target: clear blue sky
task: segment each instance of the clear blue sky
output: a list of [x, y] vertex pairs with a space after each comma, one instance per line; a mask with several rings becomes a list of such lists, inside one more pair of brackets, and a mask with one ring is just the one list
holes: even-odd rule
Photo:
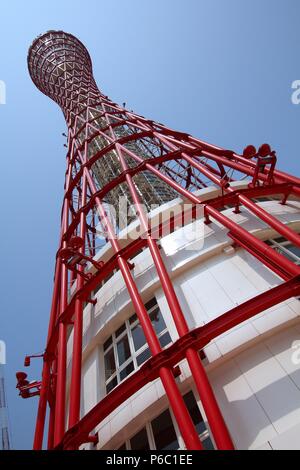
[[[28, 47], [37, 35], [51, 29], [62, 29], [79, 37], [88, 48], [92, 56], [96, 80], [100, 88], [115, 101], [124, 102], [136, 112], [224, 147], [240, 151], [248, 144], [269, 143], [278, 151], [280, 169], [299, 175], [300, 125], [300, 107], [291, 103], [291, 83], [300, 77], [299, 43], [300, 35], [300, 0], [46, 0], [42, 2], [35, 0], [1, 2], [0, 59], [0, 79], [7, 83], [7, 105], [0, 106], [1, 140], [1, 283], [0, 338], [7, 343], [8, 362], [6, 368], [7, 388], [14, 448], [31, 448], [37, 399], [23, 400], [18, 397], [15, 387], [15, 372], [23, 369], [24, 355], [44, 350], [52, 286], [54, 261], [57, 245], [65, 166], [65, 150], [61, 133], [66, 129], [60, 108], [35, 88], [28, 75], [26, 61]], [[40, 361], [36, 359], [29, 371], [31, 379], [40, 378]]]

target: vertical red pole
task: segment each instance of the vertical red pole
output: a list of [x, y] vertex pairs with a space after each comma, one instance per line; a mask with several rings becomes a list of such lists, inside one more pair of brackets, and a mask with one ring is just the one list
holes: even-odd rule
[[[82, 358], [82, 340], [83, 318], [83, 302], [77, 298], [75, 305], [74, 332], [73, 343], [72, 366], [70, 394], [69, 417], [69, 427], [71, 427], [77, 423], [80, 417], [81, 378]], [[81, 207], [84, 207], [86, 203], [86, 199], [87, 185], [85, 173], [84, 172], [82, 184]], [[83, 211], [80, 216], [80, 236], [85, 242], [85, 215]], [[78, 274], [77, 277], [77, 292], [82, 288], [84, 284], [82, 275]], [[79, 270], [82, 274], [85, 268], [80, 265]], [[83, 254], [85, 250], [85, 245], [80, 250]]]
[[[55, 413], [54, 436], [54, 446], [58, 445], [62, 438], [64, 434], [65, 430], [65, 411], [66, 389], [66, 356], [67, 352], [66, 333], [66, 324], [60, 321], [59, 326], [58, 351], [57, 352], [58, 357], [57, 362], [57, 380], [55, 398]], [[67, 284], [66, 279], [66, 269], [64, 266], [62, 269], [62, 285]], [[63, 286], [63, 291], [67, 290]]]
[[[202, 450], [202, 445], [198, 435], [185, 404], [176, 384], [172, 371], [164, 367], [160, 369], [160, 377], [164, 387], [176, 420], [184, 441], [188, 450]], [[152, 355], [156, 355], [161, 351], [161, 347], [147, 312], [131, 274], [127, 261], [119, 254], [118, 257], [118, 264], [136, 312], [143, 330]], [[103, 222], [109, 235], [109, 239], [115, 252], [118, 254], [121, 250], [110, 222], [100, 200], [97, 196], [95, 200]], [[96, 192], [96, 188], [90, 175], [85, 168], [89, 186], [92, 192]]]
[[53, 405], [50, 405], [49, 410], [49, 421], [48, 432], [47, 449], [49, 450], [53, 449], [53, 444], [54, 426], [54, 411]]
[[[49, 450], [53, 449], [54, 445], [54, 434], [55, 412], [55, 401], [51, 399], [49, 415], [48, 432], [48, 436], [47, 449]], [[52, 374], [53, 374], [52, 379], [51, 390], [53, 398], [55, 395], [56, 386], [57, 368], [57, 360], [53, 360], [52, 370]]]
[[[231, 450], [234, 448], [231, 438], [209, 382], [197, 351], [188, 348], [186, 356], [194, 379], [215, 441], [218, 449]], [[173, 286], [155, 240], [153, 240], [149, 234], [148, 222], [132, 179], [130, 175], [126, 173], [126, 181], [129, 187], [130, 193], [137, 208], [139, 220], [144, 231], [147, 237], [147, 243], [152, 257], [175, 324], [177, 330], [180, 337], [188, 333], [189, 329], [185, 318], [180, 306]], [[124, 171], [128, 169], [121, 150], [117, 143], [118, 155]]]
[[[54, 436], [54, 446], [58, 445], [64, 435], [65, 429], [65, 412], [66, 390], [66, 367], [67, 345], [67, 326], [62, 320], [59, 323], [57, 358], [57, 377], [56, 382], [55, 405]], [[67, 307], [68, 303], [68, 271], [64, 263], [62, 264], [61, 271], [61, 285], [60, 308], [60, 312], [63, 313]], [[69, 200], [65, 197], [64, 201], [63, 216], [63, 234], [67, 230], [69, 213]], [[66, 184], [66, 192], [68, 189], [71, 176], [71, 166], [69, 163], [68, 174]], [[63, 244], [63, 248], [67, 247], [65, 241]]]
[[49, 360], [44, 360], [42, 375], [42, 382], [41, 386], [39, 402], [36, 423], [34, 441], [33, 446], [33, 450], [38, 450], [42, 449], [43, 442], [44, 428], [46, 414], [46, 410], [48, 394], [49, 390], [50, 372], [50, 364]]
[[54, 425], [55, 411], [53, 405], [50, 405], [49, 414], [49, 419], [48, 434], [47, 449], [49, 450], [53, 449], [54, 442], [53, 437], [54, 439]]
[[[195, 204], [203, 204], [207, 215], [210, 215], [230, 231], [246, 240], [249, 247], [254, 248], [261, 253], [267, 253], [270, 260], [279, 266], [284, 268], [291, 276], [295, 276], [299, 274], [299, 267], [282, 255], [274, 250], [245, 229], [210, 205], [204, 202], [191, 192], [182, 187], [169, 177], [163, 174], [157, 169], [150, 164], [146, 163], [145, 168], [150, 171], [168, 184], [186, 198]], [[130, 151], [127, 148], [125, 152], [141, 163], [143, 160], [135, 155]], [[244, 248], [247, 249], [247, 244]]]
[[[211, 430], [218, 449], [227, 450], [233, 450], [234, 446], [227, 427], [209, 382], [205, 371], [197, 351], [189, 348], [186, 352], [186, 357], [200, 397]], [[160, 254], [159, 250], [154, 240], [148, 237], [148, 245], [150, 250], [170, 309], [178, 332], [179, 336], [183, 336], [188, 333], [189, 329], [187, 323], [180, 306], [173, 286]]]
[[[50, 382], [50, 370], [51, 362], [53, 358], [49, 357], [48, 353], [46, 348], [43, 360], [44, 360], [43, 366], [42, 379], [38, 409], [35, 432], [33, 447], [34, 450], [38, 450], [42, 449], [46, 413], [46, 409], [49, 390]], [[54, 288], [53, 292], [52, 301], [47, 343], [49, 340], [54, 329], [55, 322], [57, 314], [57, 303], [59, 294], [60, 286], [60, 281], [61, 263], [59, 258], [56, 263], [55, 271], [54, 284]]]
[[[31, 76], [38, 88], [57, 102], [61, 107], [68, 122], [69, 134], [74, 137], [68, 158], [69, 168], [66, 190], [71, 192], [76, 187], [81, 195], [80, 180], [82, 171], [84, 182], [87, 177], [94, 194], [92, 165], [98, 159], [117, 151], [134, 201], [139, 204], [139, 190], [143, 191], [143, 184], [138, 191], [122, 157], [122, 151], [130, 154], [129, 147], [138, 153], [131, 152], [134, 160], [142, 164], [143, 168], [130, 168], [135, 174], [148, 169], [195, 204], [202, 202], [188, 189], [192, 183], [194, 187], [207, 186], [198, 175], [204, 175], [228, 193], [226, 168], [260, 180], [264, 184], [295, 185], [289, 192], [300, 195], [300, 179], [275, 171], [272, 176], [273, 167], [257, 172], [255, 163], [229, 151], [208, 144], [131, 113], [116, 105], [101, 93], [94, 82], [90, 57], [83, 45], [74, 36], [61, 32], [51, 32], [36, 39], [29, 52], [28, 63]], [[65, 429], [66, 361], [66, 334], [67, 325], [58, 319], [58, 342], [56, 313], [63, 315], [68, 307], [68, 270], [64, 265], [55, 279], [63, 288], [56, 294], [55, 315], [51, 315], [49, 330], [51, 347], [47, 345], [45, 357], [34, 447], [42, 447], [47, 400], [50, 405], [48, 448], [60, 443]], [[206, 222], [211, 217], [228, 229], [230, 237], [284, 278], [298, 275], [300, 268], [273, 250], [219, 211], [208, 201], [205, 205]], [[197, 351], [190, 348], [185, 353], [218, 448], [229, 449], [232, 443]], [[129, 264], [123, 255], [118, 241], [114, 239], [114, 232], [107, 221], [101, 198], [95, 198], [86, 210], [96, 206], [108, 228], [109, 236], [120, 269], [152, 354], [156, 355], [162, 350], [131, 273]], [[181, 433], [188, 449], [201, 448], [201, 444], [170, 368], [162, 367], [159, 372]], [[70, 398], [70, 426], [76, 424], [80, 415], [80, 396], [82, 349], [82, 302], [77, 299], [75, 303], [73, 353]], [[169, 275], [156, 242], [145, 228], [149, 248], [179, 335], [188, 333], [188, 326], [179, 303]], [[236, 194], [236, 203], [241, 202], [262, 220], [300, 247], [300, 237], [245, 196]], [[68, 212], [74, 216], [73, 225], [75, 233], [80, 223], [80, 235], [85, 238], [84, 230], [86, 219], [79, 209], [65, 198], [63, 209], [63, 235], [68, 227]], [[109, 183], [111, 191], [123, 182], [123, 175], [119, 174], [119, 164], [116, 160]], [[105, 193], [108, 189], [107, 182], [100, 178], [98, 187]], [[147, 226], [147, 216], [139, 210], [140, 225]], [[69, 62], [64, 75], [62, 67], [57, 74], [58, 57], [60, 63]], [[81, 165], [79, 161], [83, 142], [85, 142], [85, 155]], [[151, 158], [159, 165], [158, 170], [144, 160]], [[77, 289], [85, 286], [80, 274], [77, 278]], [[167, 163], [172, 160], [177, 163], [171, 168]], [[49, 391], [55, 390], [54, 403]], [[91, 146], [87, 162], [87, 145]], [[123, 127], [115, 134], [113, 128]], [[82, 199], [81, 208], [88, 204]], [[96, 109], [96, 120], [91, 119]], [[74, 152], [75, 142], [79, 150]], [[85, 125], [85, 139], [82, 134]], [[106, 118], [107, 126], [102, 126]], [[101, 105], [103, 112], [98, 114]], [[109, 128], [112, 138], [107, 134]], [[97, 147], [102, 148], [98, 154]], [[128, 145], [132, 141], [134, 146]]]
[[278, 220], [261, 207], [256, 204], [250, 199], [246, 196], [242, 194], [239, 194], [239, 199], [241, 203], [262, 220], [267, 224], [273, 228], [280, 234], [288, 240], [295, 244], [296, 246], [300, 247], [300, 235], [296, 232], [284, 224], [279, 220]]
[[[257, 205], [250, 199], [246, 196], [240, 193], [238, 197], [242, 204], [267, 224], [276, 230], [280, 234], [285, 237], [297, 246], [300, 246], [300, 235], [294, 231], [270, 214], [269, 214], [261, 207]], [[197, 162], [193, 159], [184, 153], [183, 154], [184, 159], [200, 172], [204, 174], [213, 182], [223, 189], [224, 193], [229, 193], [234, 191], [231, 187], [223, 188], [222, 185], [221, 179], [212, 174], [212, 172], [207, 170], [204, 165]]]

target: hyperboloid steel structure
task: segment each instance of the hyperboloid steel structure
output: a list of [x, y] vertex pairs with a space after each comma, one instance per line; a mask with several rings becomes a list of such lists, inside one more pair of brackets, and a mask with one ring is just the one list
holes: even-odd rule
[[[28, 63], [30, 75], [37, 88], [61, 106], [67, 125], [67, 164], [61, 222], [60, 246], [57, 252], [53, 295], [47, 342], [43, 356], [42, 382], [27, 383], [25, 374], [19, 373], [18, 384], [22, 396], [40, 395], [34, 442], [34, 450], [42, 447], [46, 413], [49, 408], [48, 448], [75, 449], [85, 445], [96, 446], [100, 437], [99, 427], [119, 407], [152, 382], [160, 383], [176, 428], [186, 449], [202, 449], [203, 445], [180, 386], [181, 363], [185, 361], [215, 448], [234, 449], [237, 445], [209, 379], [202, 351], [219, 337], [274, 306], [300, 295], [300, 266], [292, 259], [266, 242], [256, 231], [242, 225], [239, 218], [244, 214], [299, 249], [300, 237], [295, 226], [270, 211], [260, 202], [272, 197], [283, 210], [300, 197], [300, 179], [277, 170], [275, 152], [265, 143], [257, 151], [251, 144], [240, 154], [207, 143], [136, 114], [113, 102], [99, 90], [93, 77], [91, 60], [88, 51], [76, 37], [62, 31], [50, 31], [35, 40], [29, 50]], [[168, 264], [163, 229], [169, 224], [171, 235], [197, 221], [208, 231], [220, 230], [226, 239], [227, 248], [243, 252], [279, 280], [273, 285], [226, 308], [211, 320], [193, 324], [189, 322], [185, 304], [175, 288], [172, 271]], [[139, 367], [130, 366], [125, 378], [121, 368], [122, 359], [110, 356], [106, 390], [85, 410], [82, 397], [83, 383], [83, 364], [96, 336], [88, 338], [84, 324], [85, 311], [93, 312], [103, 302], [105, 285], [112, 280], [118, 276], [128, 298], [128, 307], [124, 314], [115, 309], [114, 322], [100, 338], [101, 348], [112, 348], [111, 342], [115, 341], [118, 354], [121, 347], [114, 329], [119, 328], [122, 322], [130, 329], [129, 313], [134, 315], [144, 335], [149, 358]], [[136, 272], [140, 252], [148, 254], [157, 284], [174, 328], [175, 339], [165, 347], [161, 343], [146, 304], [150, 297], [139, 285]], [[183, 220], [181, 215], [171, 214], [148, 229], [154, 203], [158, 213], [175, 202], [179, 204], [189, 203], [189, 216]], [[128, 202], [131, 210], [127, 220], [120, 208], [119, 200]], [[139, 229], [134, 238], [124, 236], [133, 225]], [[104, 310], [99, 310], [99, 318], [104, 317]], [[199, 295], [203, 286], [198, 284]]]

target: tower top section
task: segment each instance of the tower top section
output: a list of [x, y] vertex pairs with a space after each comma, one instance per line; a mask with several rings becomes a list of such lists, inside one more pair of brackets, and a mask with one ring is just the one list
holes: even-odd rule
[[28, 59], [28, 67], [30, 75], [37, 88], [56, 102], [61, 106], [62, 100], [66, 98], [64, 91], [79, 93], [83, 83], [89, 84], [94, 83], [92, 72], [92, 64], [90, 56], [85, 46], [74, 35], [60, 31], [53, 31], [51, 30], [37, 37], [29, 48]]

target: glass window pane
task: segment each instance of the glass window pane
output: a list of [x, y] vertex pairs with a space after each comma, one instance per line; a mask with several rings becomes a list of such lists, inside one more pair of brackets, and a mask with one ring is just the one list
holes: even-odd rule
[[112, 343], [112, 337], [109, 337], [105, 342], [103, 346], [104, 348], [104, 352]]
[[166, 346], [170, 343], [171, 343], [171, 338], [168, 332], [167, 332], [161, 336], [159, 340], [160, 342], [160, 344], [162, 348]]
[[132, 361], [131, 363], [126, 366], [120, 373], [120, 380], [123, 380], [134, 370], [134, 366]]
[[121, 333], [125, 331], [126, 327], [125, 322], [121, 327], [117, 329], [115, 333], [116, 337], [118, 337]]
[[142, 328], [140, 324], [138, 324], [131, 330], [132, 332], [132, 336], [134, 344], [135, 350], [137, 351], [143, 346], [146, 344], [146, 339], [143, 332]]
[[137, 364], [140, 365], [145, 362], [145, 361], [151, 357], [151, 354], [149, 348], [146, 348], [142, 353], [137, 356]]
[[131, 355], [130, 350], [128, 339], [127, 335], [126, 335], [118, 342], [117, 343], [117, 349], [119, 365], [121, 366]]
[[136, 434], [131, 440], [130, 438], [131, 449], [134, 450], [150, 450], [147, 433], [146, 428], [144, 428]]
[[116, 370], [113, 347], [111, 350], [107, 352], [104, 356], [105, 368], [105, 380], [107, 380]]
[[151, 311], [150, 317], [152, 324], [157, 334], [161, 333], [165, 328], [166, 330], [166, 326], [161, 313], [158, 307], [152, 312]]
[[158, 450], [176, 450], [179, 446], [176, 434], [174, 428], [169, 410], [168, 409], [160, 415], [151, 422], [156, 448]]
[[295, 255], [300, 258], [300, 248], [296, 246], [291, 244], [292, 245], [288, 245], [286, 248]]
[[196, 428], [199, 435], [206, 431], [206, 426], [204, 422], [198, 406], [196, 400], [192, 391], [190, 391], [183, 397], [184, 401], [185, 402], [191, 416], [193, 422]]
[[210, 437], [208, 437], [203, 440], [202, 439], [202, 444], [205, 450], [214, 450], [214, 446], [212, 441]]
[[106, 392], [108, 393], [114, 388], [118, 385], [117, 378], [116, 376], [115, 378], [110, 381], [106, 386]]

